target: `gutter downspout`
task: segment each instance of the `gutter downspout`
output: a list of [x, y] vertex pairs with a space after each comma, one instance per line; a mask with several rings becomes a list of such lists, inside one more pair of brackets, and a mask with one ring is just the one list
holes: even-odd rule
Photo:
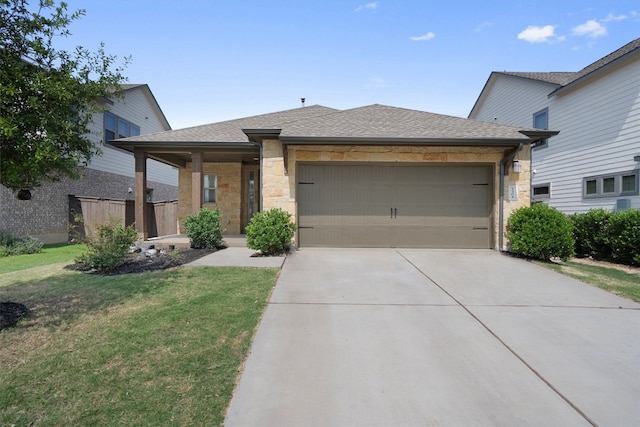
[[517, 147], [506, 153], [500, 163], [499, 195], [499, 236], [498, 243], [500, 252], [504, 251], [503, 245], [504, 245], [504, 192], [505, 185], [504, 181], [505, 175], [509, 170], [509, 163], [512, 162], [516, 155], [523, 147], [524, 143], [520, 143]]
[[248, 141], [259, 148], [259, 161], [260, 169], [259, 167], [260, 175], [259, 179], [260, 184], [258, 188], [259, 192], [258, 211], [261, 212], [263, 204], [262, 195], [263, 172], [263, 167], [262, 163], [263, 159], [263, 148], [262, 143], [253, 140], [250, 137]]

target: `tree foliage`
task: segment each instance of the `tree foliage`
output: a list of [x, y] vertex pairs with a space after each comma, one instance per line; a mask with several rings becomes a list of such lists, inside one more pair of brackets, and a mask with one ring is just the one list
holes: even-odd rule
[[119, 85], [125, 81], [122, 71], [128, 60], [121, 66], [115, 65], [116, 57], [105, 52], [103, 44], [94, 52], [80, 46], [71, 51], [55, 48], [55, 41], [70, 35], [68, 25], [85, 14], [84, 9], [68, 14], [66, 2], [55, 4], [54, 0], [39, 0], [36, 7], [30, 7], [27, 0], [0, 0], [0, 183], [13, 191], [37, 187], [43, 182], [59, 180], [63, 177], [80, 178], [79, 166], [87, 163], [100, 151], [88, 138], [88, 127], [93, 114], [100, 111], [106, 97], [118, 91]]

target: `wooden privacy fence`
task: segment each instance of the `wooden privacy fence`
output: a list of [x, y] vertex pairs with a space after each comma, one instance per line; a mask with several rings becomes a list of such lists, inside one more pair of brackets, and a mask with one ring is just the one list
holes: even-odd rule
[[[96, 225], [108, 224], [115, 219], [126, 226], [134, 224], [135, 220], [135, 204], [134, 200], [114, 199], [103, 199], [99, 198], [69, 195], [69, 212], [70, 234], [79, 234], [83, 236], [91, 236]], [[147, 202], [147, 217], [148, 237], [154, 237], [177, 234], [177, 200], [157, 202]]]

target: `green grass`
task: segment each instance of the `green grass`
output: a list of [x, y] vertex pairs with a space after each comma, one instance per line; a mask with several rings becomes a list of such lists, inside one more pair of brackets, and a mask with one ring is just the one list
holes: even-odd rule
[[640, 275], [636, 274], [628, 273], [619, 269], [586, 264], [574, 261], [568, 261], [560, 263], [548, 263], [536, 262], [536, 263], [565, 275], [569, 276], [598, 287], [620, 296], [633, 300], [640, 303]]
[[278, 273], [278, 269], [222, 268], [205, 267], [176, 269], [135, 275], [107, 276], [92, 275], [63, 269], [64, 262], [59, 262], [42, 272], [40, 267], [0, 275], [0, 301], [24, 302], [32, 312], [16, 326], [0, 333], [0, 425], [29, 425], [48, 426], [71, 425], [221, 425], [241, 366], [247, 355], [254, 332]]
[[70, 262], [77, 256], [86, 249], [86, 245], [76, 244], [70, 244], [64, 243], [62, 244], [45, 245], [40, 253], [35, 254], [19, 255], [0, 258], [0, 274], [15, 271], [23, 270], [29, 268], [65, 262]]

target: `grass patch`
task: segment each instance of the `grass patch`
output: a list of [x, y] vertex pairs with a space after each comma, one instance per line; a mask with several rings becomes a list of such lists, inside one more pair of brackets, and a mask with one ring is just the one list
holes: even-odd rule
[[16, 272], [0, 275], [0, 280], [7, 282], [0, 289], [0, 299], [25, 303], [32, 312], [16, 326], [0, 333], [0, 425], [221, 425], [232, 394], [238, 372], [248, 352], [254, 332], [278, 273], [278, 269], [224, 268], [202, 267], [176, 269], [132, 275], [110, 276], [90, 275], [57, 267], [39, 279], [30, 273], [43, 267], [35, 267], [18, 276]]
[[592, 285], [637, 302], [640, 302], [640, 275], [629, 273], [618, 269], [586, 264], [574, 261], [566, 261], [568, 262], [550, 263], [536, 262], [537, 264]]
[[81, 244], [71, 244], [64, 243], [60, 244], [45, 245], [40, 253], [32, 254], [19, 255], [0, 258], [0, 274], [9, 272], [18, 271], [38, 266], [42, 266], [64, 262], [72, 262], [74, 258], [86, 249], [86, 246]]

